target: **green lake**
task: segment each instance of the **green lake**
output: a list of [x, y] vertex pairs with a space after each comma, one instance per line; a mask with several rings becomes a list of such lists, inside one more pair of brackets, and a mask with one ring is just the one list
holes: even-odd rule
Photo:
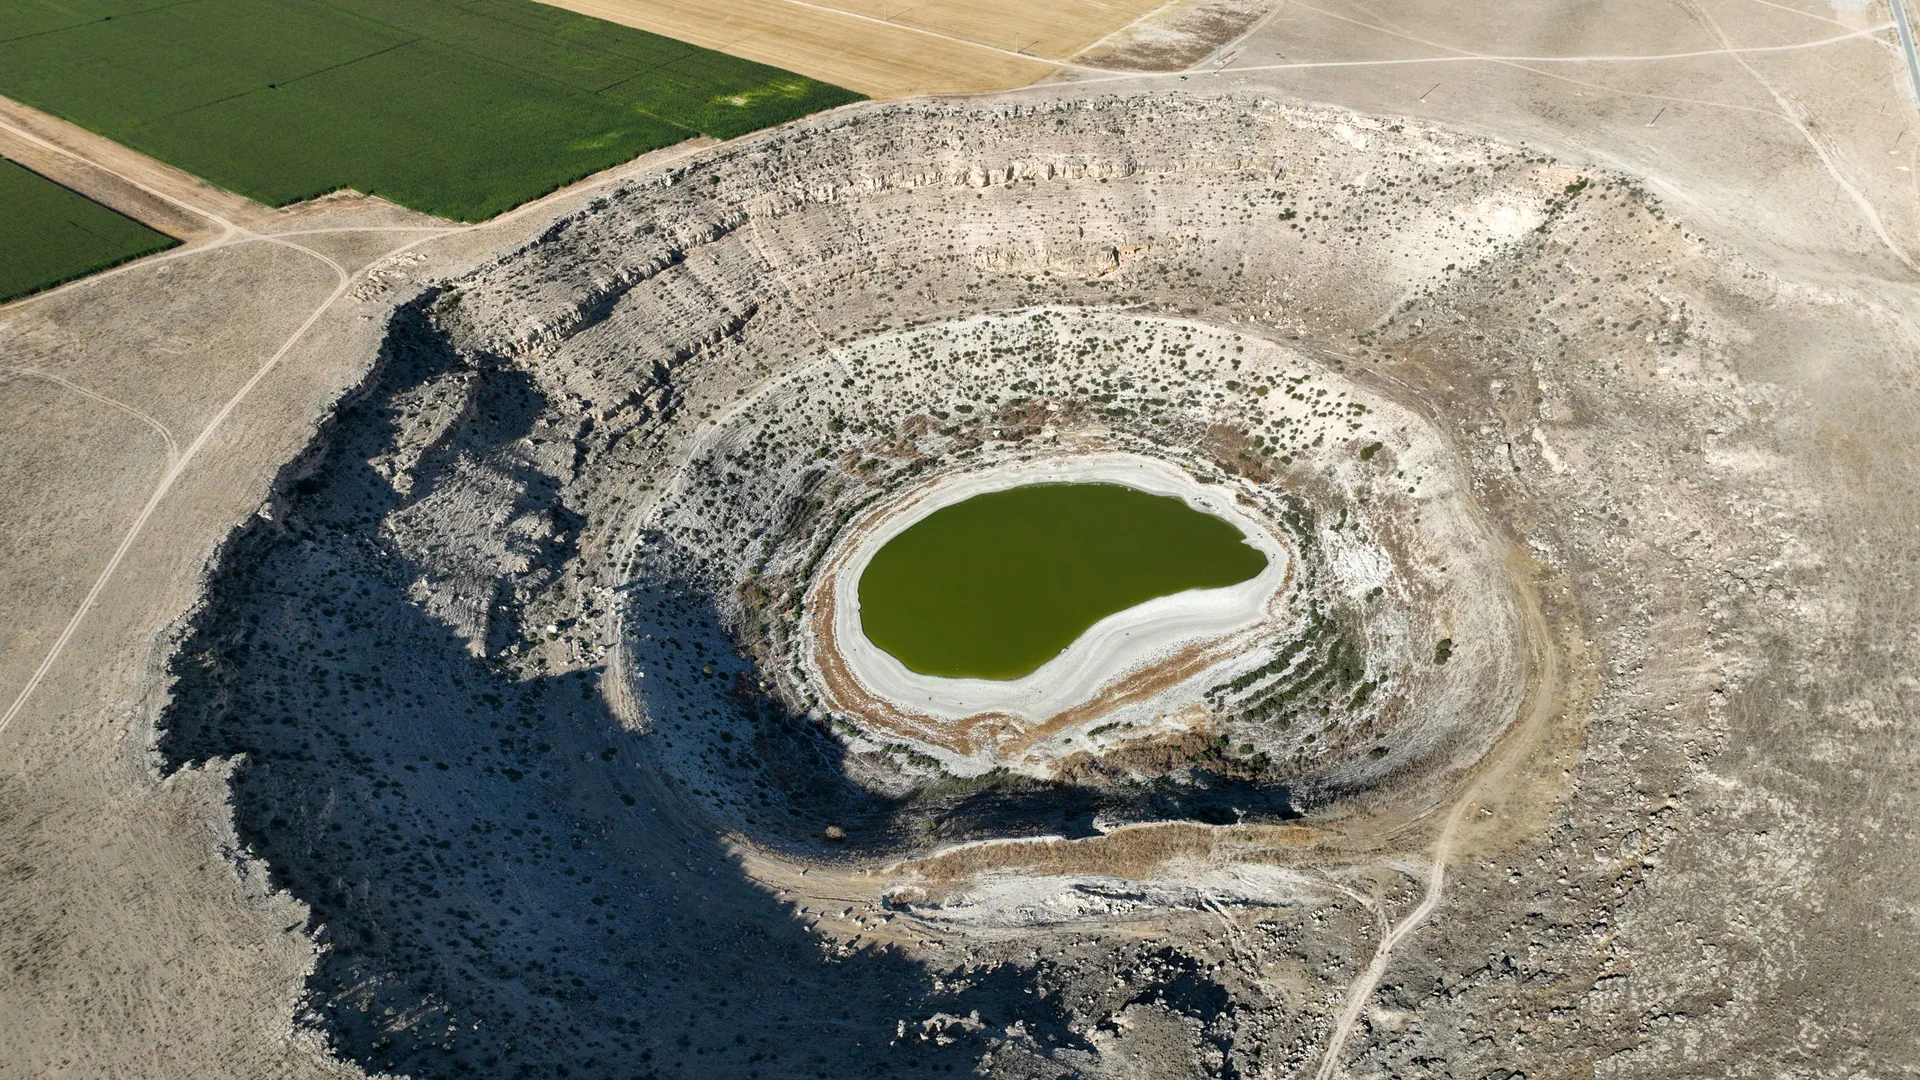
[[1024, 677], [1057, 655], [1100, 619], [1160, 596], [1236, 584], [1260, 575], [1268, 562], [1235, 525], [1174, 499], [1111, 483], [1041, 483], [980, 495], [936, 511], [891, 539], [871, 559], [858, 584], [861, 623], [867, 638], [915, 672], [936, 676], [1009, 680]]

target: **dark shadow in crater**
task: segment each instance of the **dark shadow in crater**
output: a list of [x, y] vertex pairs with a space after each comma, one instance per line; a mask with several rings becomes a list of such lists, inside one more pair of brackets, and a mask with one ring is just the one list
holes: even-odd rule
[[1286, 786], [1197, 773], [1185, 781], [1124, 782], [1101, 788], [1010, 777], [996, 779], [990, 786], [954, 801], [940, 797], [938, 789], [899, 808], [898, 814], [935, 822], [930, 832], [944, 840], [1015, 836], [1057, 835], [1070, 839], [1087, 838], [1117, 824], [1185, 819], [1207, 824], [1266, 823], [1298, 818]]
[[[269, 520], [257, 517], [233, 534], [171, 669], [177, 680], [156, 741], [166, 769], [241, 754], [231, 793], [237, 831], [275, 881], [308, 904], [322, 947], [303, 1012], [340, 1055], [371, 1069], [431, 1077], [907, 1077], [964, 1073], [1012, 1026], [1052, 1047], [1086, 1048], [1032, 969], [1004, 965], [973, 974], [963, 990], [935, 990], [927, 967], [896, 952], [868, 949], [835, 956], [784, 903], [748, 878], [722, 842], [726, 828], [745, 828], [758, 842], [810, 852], [877, 851], [947, 835], [1087, 834], [1100, 815], [1220, 816], [1252, 795], [1201, 785], [1107, 792], [1017, 781], [901, 802], [877, 797], [849, 779], [845, 748], [817, 723], [770, 697], [697, 587], [668, 582], [629, 589], [629, 633], [664, 639], [637, 651], [649, 677], [635, 681], [659, 727], [645, 734], [629, 731], [608, 711], [596, 671], [526, 679], [493, 660], [517, 623], [509, 584], [491, 585], [479, 635], [486, 657], [422, 606], [413, 589], [422, 572], [384, 529], [422, 499], [446, 493], [459, 470], [487, 469], [489, 492], [512, 491], [514, 517], [548, 515], [554, 529], [525, 536], [577, 536], [580, 523], [560, 502], [561, 483], [512, 447], [575, 433], [543, 426], [544, 400], [526, 372], [454, 352], [428, 319], [431, 294], [395, 316], [376, 372], [328, 425]], [[423, 453], [403, 497], [375, 465], [398, 444], [412, 392], [444, 376], [470, 373], [478, 381], [453, 438]], [[923, 1040], [918, 1024], [933, 1013], [977, 1014], [984, 1026]], [[509, 539], [536, 569], [573, 556], [551, 540]]]
[[[428, 454], [412, 496], [403, 499], [369, 463], [392, 447], [405, 409], [395, 396], [466, 365], [427, 324], [423, 302], [397, 317], [383, 350], [383, 368], [322, 436], [318, 466], [273, 513], [235, 532], [172, 668], [177, 681], [156, 745], [167, 767], [244, 754], [232, 786], [239, 835], [268, 864], [273, 881], [310, 905], [323, 950], [308, 984], [304, 1020], [323, 1031], [337, 1053], [370, 1069], [436, 1077], [819, 1077], [964, 1075], [1008, 1024], [1051, 1033], [1059, 1045], [1082, 1045], [1023, 969], [1007, 968], [959, 993], [936, 992], [923, 965], [887, 950], [830, 956], [784, 903], [750, 881], [721, 845], [721, 837], [669, 789], [651, 737], [627, 732], [607, 710], [593, 674], [522, 680], [480, 656], [408, 594], [420, 571], [381, 532], [381, 521], [446, 478], [458, 459], [452, 449]], [[520, 372], [486, 369], [459, 442], [476, 455], [537, 435], [538, 393]], [[554, 513], [555, 482], [530, 464], [497, 477], [519, 491], [517, 512]], [[944, 1044], [917, 1037], [917, 1022], [937, 1011], [965, 1015], [977, 1009], [986, 1028]]]
[[1185, 783], [1166, 781], [1124, 787], [1114, 790], [1107, 812], [1124, 821], [1191, 820], [1206, 824], [1271, 823], [1296, 819], [1302, 816], [1293, 805], [1290, 789], [1283, 785], [1196, 769]]

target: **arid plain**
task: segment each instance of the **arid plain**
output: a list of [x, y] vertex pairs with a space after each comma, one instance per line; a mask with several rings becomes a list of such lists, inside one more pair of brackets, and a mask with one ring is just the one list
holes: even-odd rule
[[[713, 20], [700, 5], [630, 4], [633, 22], [884, 97], [733, 142], [670, 148], [475, 227], [348, 195], [270, 211], [11, 106], [0, 140], [187, 244], [0, 310], [5, 460], [0, 708], [0, 1075], [488, 1075], [1501, 1076], [1898, 1075], [1916, 1069], [1915, 654], [1917, 110], [1885, 8], [1732, 1], [1678, 5], [927, 5], [906, 13], [782, 0]], [[1374, 694], [1343, 689], [1314, 732], [1232, 713], [1265, 765], [1165, 727], [1121, 745], [1093, 713], [971, 744], [888, 709], [825, 708], [857, 731], [805, 722], [843, 683], [804, 594], [843, 520], [922, 479], [1080, 452], [1148, 455], [1238, 492], [1321, 570], [1297, 595], [1352, 614]], [[1116, 779], [1198, 769], [1226, 799], [1139, 794]], [[1149, 729], [1170, 681], [1105, 703]], [[363, 725], [369, 695], [403, 724]], [[1020, 777], [986, 787], [967, 758]]]

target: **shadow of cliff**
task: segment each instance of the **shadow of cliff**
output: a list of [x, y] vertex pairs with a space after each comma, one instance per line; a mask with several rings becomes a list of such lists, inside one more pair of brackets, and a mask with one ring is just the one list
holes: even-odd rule
[[[397, 318], [368, 387], [339, 410], [269, 521], [257, 519], [228, 540], [206, 600], [172, 666], [178, 680], [156, 744], [167, 768], [241, 754], [231, 797], [238, 832], [278, 884], [309, 904], [321, 949], [302, 1017], [325, 1033], [336, 1053], [369, 1069], [425, 1076], [923, 1076], [965, 1072], [1009, 1023], [1076, 1045], [1059, 1015], [1013, 971], [962, 993], [937, 992], [925, 967], [890, 950], [829, 951], [793, 910], [747, 878], [713, 831], [673, 802], [650, 737], [626, 731], [607, 710], [591, 672], [523, 680], [482, 656], [408, 594], [418, 571], [381, 532], [381, 522], [406, 501], [370, 463], [393, 445], [404, 411], [394, 398], [463, 364], [424, 319], [428, 298]], [[486, 369], [460, 446], [481, 455], [525, 437], [542, 403], [523, 373]], [[926, 1015], [978, 1011], [988, 1028], [943, 1044], [915, 1034]], [[556, 485], [535, 470], [516, 478], [525, 508], [552, 501]], [[415, 498], [457, 459], [449, 448], [423, 458]]]
[[[595, 671], [528, 678], [494, 659], [509, 641], [514, 589], [492, 586], [484, 631], [463, 635], [423, 607], [416, 585], [423, 571], [395, 541], [390, 522], [461, 469], [483, 461], [514, 494], [513, 514], [554, 514], [557, 536], [578, 535], [554, 477], [507, 451], [533, 436], [547, 403], [525, 371], [453, 350], [431, 323], [431, 294], [398, 313], [374, 372], [279, 483], [274, 505], [232, 535], [172, 666], [177, 681], [155, 745], [167, 768], [240, 755], [231, 796], [237, 831], [277, 884], [308, 904], [321, 950], [302, 1013], [340, 1055], [369, 1069], [423, 1076], [926, 1076], [966, 1072], [1011, 1027], [1041, 1047], [1086, 1047], [1030, 969], [998, 965], [944, 990], [925, 965], [890, 950], [829, 948], [792, 906], [748, 878], [724, 842], [730, 829], [771, 847], [811, 853], [876, 853], [931, 839], [1091, 832], [1096, 818], [1120, 811], [1224, 820], [1251, 796], [1205, 785], [1115, 793], [1015, 780], [943, 798], [882, 799], [850, 780], [845, 748], [817, 723], [763, 692], [710, 600], [669, 577], [630, 591], [628, 632], [642, 640], [640, 694], [656, 728], [629, 732], [608, 709]], [[398, 446], [414, 390], [461, 373], [477, 380], [456, 438], [423, 453], [404, 496], [377, 465]], [[543, 540], [530, 561], [535, 585], [573, 551]], [[977, 1013], [981, 1023], [922, 1038], [926, 1017]]]
[[825, 716], [802, 714], [773, 692], [738, 644], [706, 588], [674, 577], [672, 568], [696, 562], [663, 534], [652, 533], [642, 543], [636, 582], [625, 591], [623, 613], [635, 695], [654, 722], [671, 777], [708, 815], [751, 834], [759, 845], [803, 855], [896, 856], [934, 843], [1052, 835], [1085, 839], [1116, 823], [1187, 819], [1215, 825], [1298, 818], [1286, 786], [1195, 770], [1185, 780], [1127, 781], [1095, 786], [1036, 779], [1002, 770], [981, 777], [941, 779], [904, 798], [879, 795], [851, 779], [861, 771]]

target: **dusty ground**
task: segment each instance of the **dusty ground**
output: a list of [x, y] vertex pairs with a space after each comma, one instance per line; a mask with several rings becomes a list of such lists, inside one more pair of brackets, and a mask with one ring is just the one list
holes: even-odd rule
[[[1286, 8], [1205, 62], [1229, 73], [1034, 91], [981, 105], [869, 107], [717, 151], [455, 286], [471, 319], [419, 290], [521, 246], [593, 193], [570, 193], [487, 229], [452, 231], [352, 199], [257, 222], [208, 204], [211, 240], [0, 310], [8, 403], [7, 585], [0, 878], [0, 1070], [21, 1075], [342, 1075], [361, 1069], [668, 1075], [985, 1071], [1002, 1075], [1900, 1075], [1920, 1062], [1910, 1025], [1915, 851], [1913, 504], [1913, 111], [1879, 11], [1730, 3], [1678, 8]], [[1532, 688], [1476, 767], [1423, 784], [1350, 789], [1286, 826], [1138, 825], [1084, 840], [948, 845], [1032, 828], [1035, 803], [929, 801], [830, 842], [820, 830], [860, 807], [835, 743], [762, 708], [756, 751], [702, 744], [620, 678], [615, 598], [552, 584], [599, 572], [622, 519], [576, 512], [614, 450], [581, 431], [640, 421], [631, 466], [647, 462], [646, 417], [720, 407], [775, 367], [890, 326], [1046, 303], [1133, 305], [1306, 349], [1431, 418], [1458, 451], [1523, 588]], [[1502, 240], [1488, 225], [1519, 174], [1556, 179], [1534, 197], [1547, 229]], [[1272, 91], [1499, 136], [1518, 153], [1412, 123], [1273, 110]], [[387, 362], [297, 468], [318, 419], [380, 354]], [[500, 581], [505, 611], [434, 603]], [[202, 570], [233, 527], [249, 519], [204, 597]], [[759, 774], [770, 796], [746, 818], [733, 794]], [[734, 662], [722, 620], [703, 667]], [[174, 628], [199, 603], [203, 614], [176, 659]], [[488, 325], [535, 331], [491, 352]], [[1028, 111], [1091, 93], [1098, 108]]]
[[[326, 406], [363, 375], [395, 294], [416, 288], [414, 273], [466, 267], [537, 229], [545, 214], [584, 202], [613, 177], [600, 178], [500, 223], [500, 232], [452, 227], [374, 200], [340, 198], [274, 212], [214, 191], [142, 159], [136, 167], [43, 125], [27, 130], [70, 153], [68, 169], [107, 171], [183, 216], [191, 212], [196, 243], [9, 306], [0, 312], [0, 394], [7, 398], [10, 434], [4, 544], [8, 579], [0, 736], [11, 751], [0, 792], [12, 855], [5, 873], [5, 1013], [29, 1022], [9, 1022], [0, 1068], [19, 1075], [262, 1074], [281, 1069], [327, 1075], [332, 1067], [305, 1061], [286, 1029], [311, 946], [262, 934], [262, 923], [230, 906], [247, 888], [198, 876], [219, 866], [220, 828], [205, 812], [223, 800], [210, 776], [182, 775], [155, 787], [146, 755], [117, 722], [154, 693], [153, 614], [192, 606], [196, 579], [219, 538], [205, 522], [245, 518], [282, 460], [300, 450]], [[98, 927], [127, 927], [123, 945], [107, 947]]]

